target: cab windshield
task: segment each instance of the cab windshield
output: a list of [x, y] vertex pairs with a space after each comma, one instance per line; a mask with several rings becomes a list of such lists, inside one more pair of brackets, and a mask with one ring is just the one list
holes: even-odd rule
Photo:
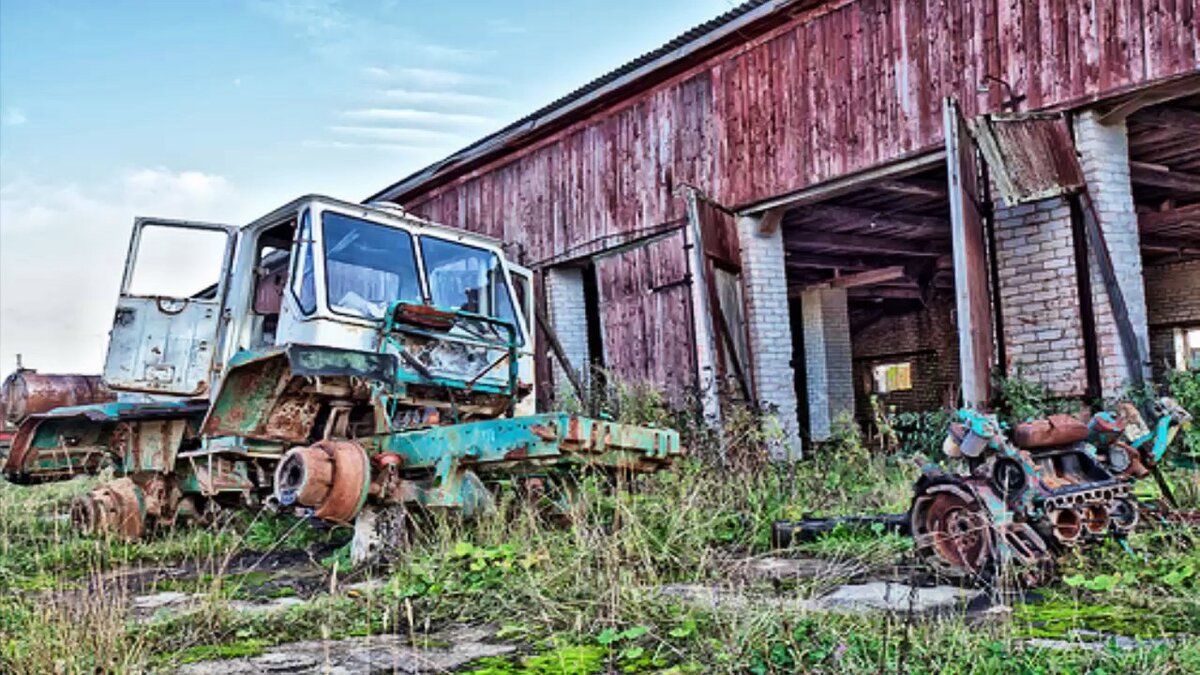
[[500, 319], [513, 325], [519, 342], [521, 338], [503, 267], [497, 255], [486, 250], [447, 240], [424, 236], [421, 240], [421, 248], [432, 304], [441, 308], [464, 311]]
[[336, 313], [376, 320], [382, 318], [388, 306], [395, 301], [422, 303], [412, 237], [408, 232], [327, 210], [322, 216], [326, 279], [329, 308]]

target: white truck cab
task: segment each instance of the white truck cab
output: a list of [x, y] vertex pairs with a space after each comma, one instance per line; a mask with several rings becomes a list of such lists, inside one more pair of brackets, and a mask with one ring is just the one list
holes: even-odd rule
[[[396, 207], [355, 204], [308, 194], [243, 227], [140, 217], [135, 223], [104, 370], [104, 381], [115, 390], [173, 398], [209, 398], [234, 355], [293, 343], [371, 352], [379, 350], [386, 312], [396, 301], [485, 316], [511, 324], [518, 347], [518, 380], [524, 392], [513, 413], [519, 416], [535, 412], [531, 272], [507, 261], [497, 240], [440, 226], [413, 216]], [[497, 374], [462, 372], [462, 360], [444, 364], [465, 379], [497, 377], [507, 369], [491, 366]]]

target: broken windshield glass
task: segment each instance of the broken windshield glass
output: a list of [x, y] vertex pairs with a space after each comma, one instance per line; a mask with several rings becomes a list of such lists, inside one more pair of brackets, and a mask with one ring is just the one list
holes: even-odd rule
[[326, 284], [330, 309], [338, 313], [370, 319], [381, 319], [390, 304], [396, 301], [421, 303], [421, 297], [412, 238], [408, 232], [327, 210], [323, 215]]
[[422, 237], [421, 246], [432, 304], [439, 308], [463, 311], [499, 319], [513, 325], [519, 344], [521, 337], [503, 268], [497, 255], [489, 251], [456, 242], [426, 236]]

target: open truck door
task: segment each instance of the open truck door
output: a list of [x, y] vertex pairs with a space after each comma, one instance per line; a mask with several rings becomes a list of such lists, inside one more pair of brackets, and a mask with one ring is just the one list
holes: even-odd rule
[[103, 378], [113, 389], [188, 397], [207, 396], [213, 381], [223, 320], [223, 309], [238, 228], [219, 224], [139, 218], [135, 223], [109, 343]]

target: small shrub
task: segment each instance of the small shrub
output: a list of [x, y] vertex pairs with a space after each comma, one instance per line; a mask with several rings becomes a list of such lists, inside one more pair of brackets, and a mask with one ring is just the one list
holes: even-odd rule
[[1200, 458], [1200, 370], [1172, 371], [1167, 375], [1166, 390], [1167, 394], [1174, 398], [1194, 419], [1190, 427], [1183, 431], [1179, 440], [1184, 455], [1194, 458]]
[[1023, 367], [1018, 363], [1013, 374], [1008, 376], [995, 371], [992, 376], [993, 386], [997, 393], [996, 411], [1002, 423], [1010, 427], [1025, 421], [1044, 418], [1057, 413], [1073, 414], [1081, 410], [1078, 400], [1057, 396], [1044, 384], [1026, 377]]

